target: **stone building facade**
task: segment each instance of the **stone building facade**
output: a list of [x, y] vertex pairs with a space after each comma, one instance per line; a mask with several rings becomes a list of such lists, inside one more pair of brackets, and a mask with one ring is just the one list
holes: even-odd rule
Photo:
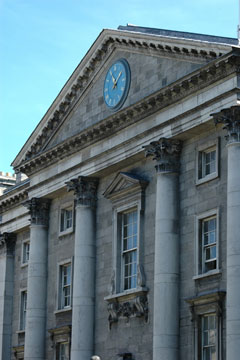
[[0, 356], [2, 360], [24, 359], [29, 360], [89, 360], [95, 353], [103, 360], [125, 359], [146, 360], [206, 360], [238, 360], [240, 344], [240, 220], [240, 136], [239, 83], [240, 53], [236, 39], [129, 26], [121, 26], [116, 30], [103, 30], [71, 76], [12, 164], [17, 174], [16, 184], [5, 190], [0, 198]]

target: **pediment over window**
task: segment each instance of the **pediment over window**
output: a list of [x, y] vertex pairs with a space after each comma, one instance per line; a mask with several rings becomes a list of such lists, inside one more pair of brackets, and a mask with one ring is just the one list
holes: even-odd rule
[[204, 314], [211, 313], [215, 313], [219, 315], [217, 316], [221, 316], [223, 308], [223, 302], [225, 298], [227, 292], [219, 290], [221, 291], [213, 291], [202, 294], [186, 299], [185, 300], [189, 305], [190, 306], [190, 310], [192, 314], [192, 320], [193, 320], [198, 316]]
[[132, 195], [138, 193], [143, 193], [148, 183], [149, 182], [142, 178], [138, 175], [126, 172], [119, 172], [112, 182], [105, 191], [103, 195], [107, 198], [114, 202], [114, 201], [118, 201], [120, 199], [124, 199], [130, 195], [131, 194]]

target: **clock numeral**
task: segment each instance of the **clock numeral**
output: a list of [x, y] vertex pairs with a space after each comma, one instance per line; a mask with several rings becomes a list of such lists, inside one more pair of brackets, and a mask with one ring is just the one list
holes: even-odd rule
[[109, 99], [109, 104], [111, 104], [112, 100], [113, 99]]
[[113, 103], [114, 106], [116, 102], [114, 98]]
[[106, 79], [106, 82], [109, 82], [109, 79]]
[[127, 80], [124, 78], [122, 78], [122, 82], [125, 82]]
[[121, 87], [121, 91], [124, 91], [124, 87]]
[[114, 67], [114, 71], [118, 70], [117, 69], [116, 64]]
[[108, 90], [108, 88], [106, 88], [105, 87], [104, 92], [107, 92]]
[[109, 97], [108, 93], [106, 96], [106, 99], [110, 98]]

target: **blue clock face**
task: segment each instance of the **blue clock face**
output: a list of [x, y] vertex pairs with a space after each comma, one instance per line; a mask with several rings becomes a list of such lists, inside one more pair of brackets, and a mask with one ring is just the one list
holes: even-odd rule
[[128, 62], [124, 59], [120, 59], [113, 64], [109, 69], [106, 76], [104, 83], [103, 95], [106, 104], [110, 109], [114, 110], [118, 110], [123, 104], [127, 97], [130, 85], [130, 68]]

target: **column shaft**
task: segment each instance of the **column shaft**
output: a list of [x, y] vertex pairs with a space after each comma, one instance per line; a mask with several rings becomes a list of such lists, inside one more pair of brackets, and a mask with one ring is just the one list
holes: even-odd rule
[[12, 320], [13, 302], [14, 280], [14, 253], [15, 241], [16, 239], [14, 234], [4, 233], [0, 238], [0, 300], [0, 358], [6, 360], [11, 360], [12, 338]]
[[48, 215], [49, 201], [45, 199], [40, 199], [34, 198], [25, 205], [30, 209], [31, 218], [30, 235], [30, 249], [28, 267], [27, 300], [26, 326], [25, 333], [24, 358], [26, 360], [45, 360], [45, 349], [46, 327], [46, 308], [47, 286], [47, 270], [48, 248]]
[[223, 129], [227, 131], [227, 137], [228, 143], [227, 147], [228, 153], [227, 195], [227, 278], [226, 324], [226, 344], [227, 360], [234, 360], [239, 359], [240, 339], [240, 288], [239, 284], [240, 274], [240, 241], [239, 237], [240, 231], [240, 151], [240, 106], [238, 105], [225, 109], [223, 109], [219, 112], [211, 115], [214, 117], [215, 124], [224, 124]]
[[45, 323], [46, 319], [46, 305], [47, 283], [47, 256], [48, 234], [46, 226], [31, 225], [30, 232], [30, 251], [28, 267], [27, 304], [26, 329], [25, 334], [25, 342], [24, 359], [28, 359], [45, 360], [45, 336], [46, 328]]
[[158, 160], [156, 166], [157, 174], [156, 201], [155, 236], [154, 280], [154, 300], [153, 323], [153, 360], [177, 360], [179, 357], [179, 240], [178, 187], [178, 182], [179, 160], [181, 148], [181, 142], [178, 140], [160, 138], [159, 141], [155, 141], [144, 147], [146, 150], [146, 156], [154, 156], [154, 160]]
[[72, 329], [72, 336], [71, 359], [74, 360], [89, 360], [93, 354], [94, 309], [94, 305], [95, 287], [94, 283], [95, 275], [95, 215], [92, 209], [83, 205], [78, 205], [76, 208], [76, 224], [75, 247], [74, 270], [73, 295], [73, 306]]
[[71, 360], [89, 360], [94, 352], [94, 326], [95, 286], [95, 217], [96, 195], [98, 180], [95, 178], [81, 176], [76, 179], [73, 179], [67, 183], [68, 191], [74, 191], [77, 203], [76, 208], [76, 223], [75, 236], [74, 267], [73, 296], [72, 336], [71, 355]]
[[239, 237], [240, 231], [240, 220], [239, 222], [240, 213], [240, 142], [228, 145], [228, 173], [227, 196], [227, 340], [227, 360], [234, 360], [238, 358], [240, 346], [240, 288], [239, 284], [240, 274], [240, 241]]
[[156, 213], [155, 232], [154, 290], [154, 305], [153, 346], [153, 360], [174, 360], [178, 359], [179, 323], [179, 246], [178, 223], [178, 177], [176, 173], [157, 173]]

